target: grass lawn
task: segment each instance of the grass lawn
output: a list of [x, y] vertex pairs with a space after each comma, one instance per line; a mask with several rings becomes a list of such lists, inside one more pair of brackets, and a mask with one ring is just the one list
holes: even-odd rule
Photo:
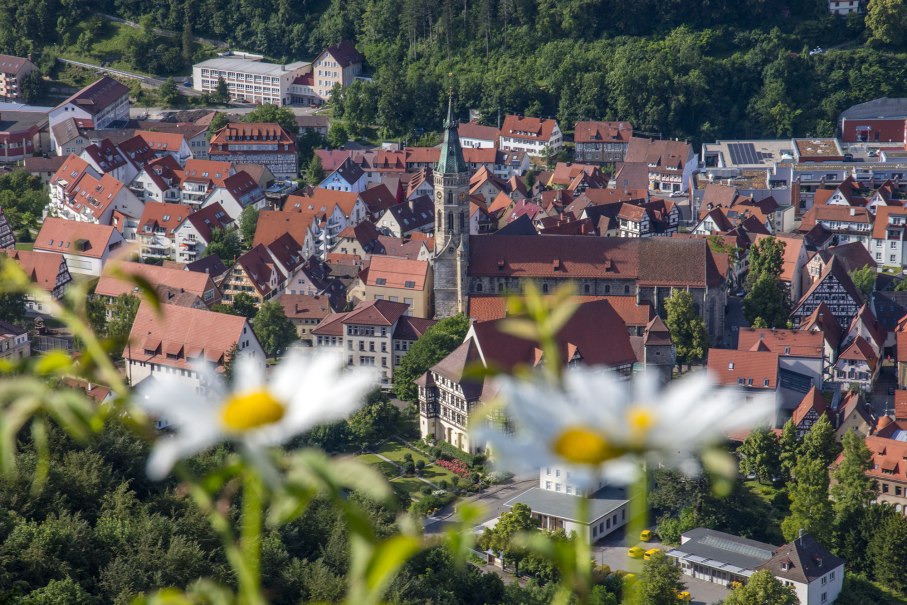
[[34, 243], [16, 243], [14, 247], [18, 250], [29, 250], [29, 251], [33, 249]]
[[396, 489], [403, 492], [412, 499], [418, 500], [421, 496], [420, 491], [422, 487], [427, 485], [425, 483], [414, 477], [399, 477], [390, 481], [391, 485]]
[[416, 451], [395, 440], [390, 440], [381, 444], [377, 449], [379, 453], [396, 462], [402, 465], [404, 460], [404, 455], [408, 453], [411, 454], [414, 463], [419, 460], [423, 460], [427, 466], [430, 462], [428, 458], [419, 452]]
[[780, 525], [782, 520], [788, 513], [788, 502], [786, 498], [777, 496], [781, 490], [769, 485], [762, 484], [757, 481], [753, 480], [744, 482], [745, 487], [752, 497], [752, 509], [757, 518], [764, 518], [766, 522], [765, 530], [768, 537], [774, 538], [775, 543], [780, 544], [785, 542], [781, 534]]
[[[432, 482], [438, 484], [441, 480], [445, 480], [451, 485], [452, 480], [456, 475], [450, 471], [436, 464], [433, 464], [424, 468], [423, 477]], [[465, 481], [462, 477], [460, 481]]]
[[383, 460], [374, 454], [362, 454], [356, 457], [360, 461], [375, 467], [386, 477], [391, 478], [395, 477], [401, 474], [399, 469], [392, 464]]

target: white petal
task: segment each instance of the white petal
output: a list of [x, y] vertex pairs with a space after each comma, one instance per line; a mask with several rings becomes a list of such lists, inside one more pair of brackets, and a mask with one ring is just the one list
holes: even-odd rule
[[164, 479], [178, 460], [191, 456], [206, 449], [222, 440], [223, 436], [220, 432], [210, 426], [201, 425], [190, 431], [186, 431], [175, 435], [164, 437], [157, 440], [147, 462], [147, 475], [154, 480]]
[[140, 386], [134, 398], [135, 403], [154, 417], [165, 418], [169, 424], [176, 427], [192, 425], [197, 423], [211, 422], [218, 402], [202, 396], [187, 384], [171, 376], [157, 377], [145, 386]]
[[239, 393], [244, 393], [257, 390], [264, 386], [265, 380], [263, 367], [260, 361], [251, 356], [239, 354], [235, 360], [233, 376], [233, 391]]

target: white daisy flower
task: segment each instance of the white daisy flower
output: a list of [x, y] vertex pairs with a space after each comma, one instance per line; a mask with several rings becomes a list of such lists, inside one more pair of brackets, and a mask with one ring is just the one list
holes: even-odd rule
[[698, 472], [697, 453], [726, 439], [730, 432], [771, 422], [774, 415], [774, 400], [769, 396], [760, 395], [746, 401], [738, 392], [715, 387], [707, 372], [697, 373], [671, 383], [661, 391], [652, 375], [641, 374], [631, 381], [624, 381], [606, 369], [579, 366], [566, 370], [561, 389], [540, 380], [523, 380], [502, 376], [498, 381], [505, 414], [512, 425], [512, 432], [486, 422], [472, 430], [475, 439], [488, 444], [496, 465], [513, 472], [531, 471], [554, 466], [568, 469], [579, 484], [590, 486], [602, 479], [623, 484], [632, 482], [636, 477], [641, 461], [675, 467], [689, 474]]
[[[345, 418], [362, 404], [364, 396], [378, 384], [377, 374], [362, 368], [344, 369], [340, 356], [325, 353], [309, 355], [292, 350], [271, 373], [270, 381], [266, 381], [262, 365], [249, 357], [236, 358], [233, 391], [208, 363], [196, 368], [208, 390], [203, 396], [195, 388], [173, 376], [155, 376], [155, 381], [146, 388], [139, 387], [136, 402], [151, 415], [165, 420], [175, 433], [157, 440], [148, 462], [148, 473], [151, 478], [160, 479], [166, 476], [178, 460], [195, 454], [223, 441], [237, 442], [254, 463], [264, 464], [263, 448], [280, 444], [316, 426]], [[273, 476], [273, 469], [263, 469]]]

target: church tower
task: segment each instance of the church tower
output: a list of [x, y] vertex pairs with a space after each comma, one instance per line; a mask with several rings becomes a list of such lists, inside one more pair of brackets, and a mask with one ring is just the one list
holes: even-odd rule
[[445, 131], [439, 159], [433, 173], [434, 182], [435, 236], [434, 263], [434, 302], [436, 318], [448, 317], [467, 310], [467, 272], [469, 249], [469, 198], [468, 194], [469, 176], [458, 134], [458, 122], [455, 118], [453, 93], [450, 94], [447, 119], [444, 124]]

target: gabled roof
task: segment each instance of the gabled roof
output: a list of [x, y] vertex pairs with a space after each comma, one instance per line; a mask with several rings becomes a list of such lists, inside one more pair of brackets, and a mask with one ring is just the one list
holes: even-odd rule
[[419, 292], [425, 290], [430, 266], [427, 260], [414, 260], [382, 255], [376, 255], [371, 257], [369, 265], [360, 275], [366, 286], [373, 286], [413, 290]]
[[400, 317], [392, 337], [396, 340], [406, 340], [413, 341], [417, 340], [433, 325], [438, 322], [437, 320], [414, 317], [410, 315], [404, 315]]
[[260, 295], [266, 296], [272, 291], [271, 280], [272, 276], [276, 277], [278, 288], [284, 279], [282, 273], [278, 270], [264, 245], [260, 244], [254, 246], [247, 252], [239, 257], [236, 262], [242, 269]]
[[186, 161], [183, 171], [183, 180], [210, 183], [220, 186], [227, 177], [234, 173], [230, 162], [209, 160], [204, 160], [191, 158]]
[[347, 183], [352, 185], [358, 182], [364, 175], [363, 170], [348, 156], [327, 178], [336, 175], [343, 179]]
[[655, 140], [633, 137], [629, 140], [625, 163], [644, 162], [650, 169], [667, 169], [682, 170], [686, 163], [692, 156], [692, 147], [687, 143], [682, 141], [664, 140]]
[[859, 333], [859, 327], [862, 326], [866, 331], [873, 342], [871, 344], [875, 345], [874, 349], [881, 350], [884, 345], [887, 338], [887, 331], [878, 321], [868, 305], [864, 303], [860, 308], [854, 317], [848, 329], [848, 335]]
[[826, 280], [831, 279], [835, 279], [841, 284], [845, 291], [857, 305], [863, 305], [863, 299], [844, 267], [843, 263], [834, 256], [830, 262], [825, 265], [819, 278], [812, 284], [807, 292], [803, 296], [794, 310], [794, 315], [806, 303]]
[[[577, 295], [572, 299], [580, 304], [601, 300], [607, 301], [620, 317], [627, 327], [647, 327], [656, 316], [650, 303], [646, 302], [638, 303], [634, 297], [622, 296], [587, 296]], [[469, 308], [468, 313], [469, 317], [479, 322], [501, 319], [507, 316], [507, 296], [492, 294], [473, 294], [468, 298]]]
[[844, 560], [832, 554], [809, 534], [802, 534], [800, 537], [776, 550], [772, 558], [758, 566], [758, 570], [767, 570], [780, 579], [792, 581], [804, 584], [808, 584], [845, 564]]
[[760, 344], [764, 346], [763, 350], [772, 351], [784, 356], [822, 358], [824, 349], [823, 333], [798, 330], [740, 327], [738, 341], [738, 350], [752, 350], [755, 345]]
[[363, 62], [365, 58], [355, 48], [352, 42], [344, 40], [337, 44], [327, 47], [323, 52], [331, 55], [340, 66], [344, 67]]
[[301, 251], [301, 246], [289, 233], [285, 233], [266, 246], [268, 250], [274, 259], [276, 259], [285, 270], [292, 274], [304, 263]]
[[381, 183], [364, 191], [359, 194], [360, 199], [364, 202], [369, 211], [374, 214], [381, 213], [397, 203], [396, 197], [394, 195], [385, 184]]
[[0, 73], [8, 74], [14, 76], [18, 74], [28, 65], [35, 65], [28, 59], [4, 54], [0, 54]]
[[[209, 153], [223, 153], [231, 151], [230, 148], [233, 143], [241, 143], [244, 149], [240, 152], [244, 154], [253, 153], [296, 153], [296, 143], [292, 136], [281, 126], [277, 123], [255, 123], [235, 122], [227, 125], [218, 130], [210, 140]], [[268, 148], [276, 144], [279, 146], [277, 151]], [[260, 150], [254, 147], [263, 146]], [[222, 152], [221, 146], [225, 146]]]
[[344, 313], [334, 313], [325, 318], [319, 325], [312, 330], [313, 335], [335, 335], [342, 334], [341, 326], [351, 324], [381, 326], [393, 326], [406, 312], [410, 305], [404, 303], [385, 300], [371, 300], [360, 302], [352, 311]]
[[584, 121], [580, 121], [575, 124], [574, 133], [574, 141], [577, 143], [628, 143], [633, 133], [633, 126], [628, 122]]
[[192, 209], [187, 205], [149, 201], [144, 204], [143, 211], [138, 226], [138, 232], [140, 236], [145, 234], [146, 229], [153, 231], [157, 229], [165, 229], [165, 237], [172, 238], [177, 227], [192, 213]]
[[326, 317], [331, 314], [331, 310], [329, 298], [325, 296], [315, 295], [289, 294], [284, 294], [278, 300], [283, 307], [286, 317], [292, 320], [313, 319], [322, 320]]
[[551, 139], [554, 129], [557, 125], [557, 121], [553, 119], [520, 116], [508, 114], [505, 118], [501, 130], [501, 135], [506, 137], [546, 142]]
[[459, 124], [459, 135], [461, 139], [465, 138], [481, 140], [493, 141], [494, 146], [497, 146], [500, 132], [496, 127], [481, 125], [476, 122], [471, 121]]
[[44, 221], [35, 241], [33, 249], [45, 252], [51, 252], [96, 258], [101, 258], [106, 251], [117, 230], [112, 226], [78, 221], [70, 221], [53, 217], [47, 217]]
[[205, 292], [215, 287], [208, 274], [133, 262], [111, 262], [106, 265], [95, 289], [96, 295], [115, 297], [125, 294], [132, 294], [139, 295], [139, 290], [134, 283], [120, 279], [117, 274], [140, 277], [154, 287], [165, 287], [174, 291], [185, 291], [203, 299]]
[[813, 409], [820, 416], [826, 412], [828, 406], [822, 393], [813, 385], [810, 390], [803, 398], [798, 406], [794, 410], [792, 416], [793, 424], [795, 427], [799, 426], [808, 413]]
[[426, 226], [434, 223], [434, 204], [429, 196], [420, 196], [407, 203], [395, 205], [386, 210], [400, 226], [404, 233], [422, 228]]
[[66, 262], [62, 254], [11, 249], [2, 249], [0, 252], [17, 262], [20, 267], [34, 284], [48, 292], [52, 292], [56, 286], [56, 280], [61, 268]]
[[104, 76], [80, 90], [61, 103], [58, 108], [71, 103], [93, 116], [103, 111], [120, 98], [129, 94], [129, 88], [109, 76]]
[[836, 257], [843, 265], [845, 270], [849, 273], [855, 270], [868, 266], [876, 269], [876, 263], [873, 258], [864, 245], [859, 242], [852, 242], [817, 251], [816, 255], [822, 264], [827, 263], [832, 257]]
[[744, 386], [748, 388], [773, 390], [777, 388], [779, 371], [778, 362], [779, 354], [775, 352], [759, 351], [737, 351], [713, 348], [709, 349], [707, 367], [721, 386]]
[[800, 330], [817, 332], [823, 334], [832, 349], [837, 350], [842, 338], [842, 330], [840, 324], [837, 319], [826, 304], [822, 301], [814, 310], [800, 325]]
[[191, 369], [192, 365], [202, 359], [222, 366], [225, 354], [238, 342], [245, 337], [256, 339], [245, 318], [211, 311], [165, 304], [161, 306], [162, 312], [158, 313], [149, 303], [143, 301], [140, 305], [129, 336], [129, 344], [124, 352], [124, 358], [137, 362], [147, 362], [185, 369]]
[[185, 141], [185, 137], [181, 134], [146, 130], [136, 130], [135, 135], [141, 137], [148, 145], [153, 150], [157, 152], [179, 152], [182, 146]]
[[359, 193], [338, 191], [320, 188], [315, 188], [310, 196], [292, 195], [288, 196], [284, 206], [284, 212], [291, 211], [314, 212], [323, 213], [329, 216], [333, 213], [335, 207], [339, 207], [345, 217], [350, 218], [359, 197]]
[[857, 361], [862, 361], [866, 362], [870, 369], [874, 371], [879, 359], [872, 347], [862, 336], [857, 336], [851, 344], [842, 352], [838, 356], [838, 360]]
[[186, 219], [196, 230], [206, 243], [211, 242], [213, 231], [217, 229], [225, 230], [233, 223], [233, 219], [228, 215], [219, 202], [215, 202], [196, 211], [188, 215]]
[[120, 153], [118, 149], [109, 139], [105, 138], [98, 142], [88, 146], [81, 153], [91, 158], [98, 167], [104, 174], [126, 165], [127, 161], [125, 157]]

